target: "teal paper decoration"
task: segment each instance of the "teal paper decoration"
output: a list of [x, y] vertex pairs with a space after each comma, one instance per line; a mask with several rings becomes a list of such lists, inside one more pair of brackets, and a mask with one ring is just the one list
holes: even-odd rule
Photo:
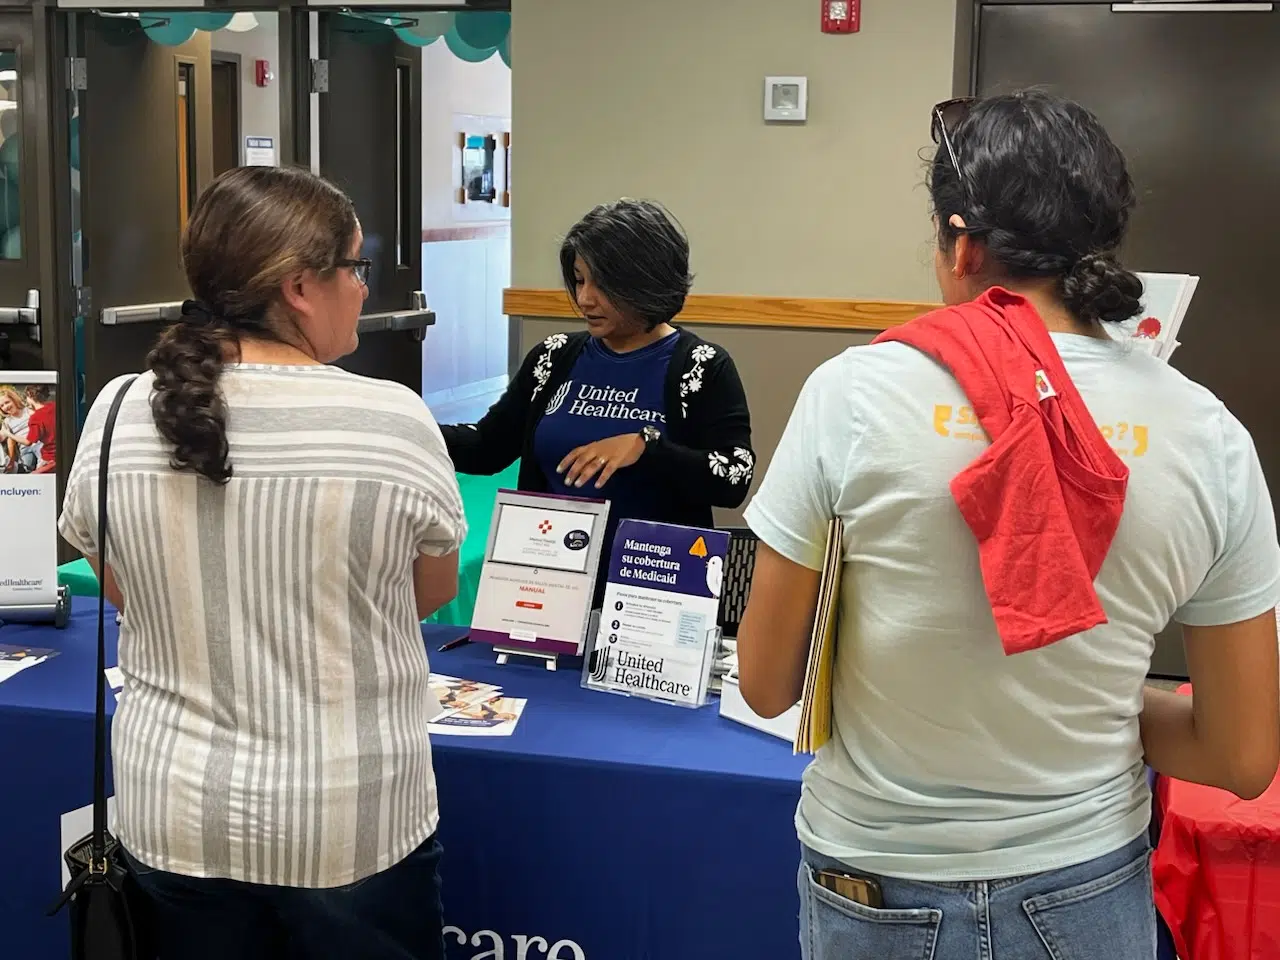
[[453, 28], [455, 15], [453, 12], [414, 12], [405, 14], [403, 18], [417, 20], [413, 26], [396, 28], [395, 32], [403, 42], [424, 48], [448, 33]]
[[162, 14], [144, 14], [139, 16], [139, 23], [150, 39], [158, 44], [169, 46], [178, 46], [188, 41], [198, 31], [211, 32], [225, 28], [231, 21], [233, 14], [225, 12], [166, 12]]
[[481, 49], [474, 48], [458, 37], [455, 27], [445, 34], [445, 41], [450, 50], [460, 59], [469, 62], [477, 63], [489, 59], [496, 51], [496, 47]]
[[169, 46], [179, 46], [191, 39], [196, 29], [195, 24], [188, 21], [187, 15], [176, 13], [167, 13], [161, 16], [151, 15], [143, 15], [139, 17], [139, 23], [150, 39], [157, 44]]
[[511, 66], [511, 53], [510, 46], [511, 38], [509, 32], [504, 38], [498, 49], [499, 55], [509, 69]]
[[497, 49], [510, 33], [511, 20], [510, 13], [491, 11], [464, 11], [456, 15], [453, 29], [460, 40], [468, 46], [477, 50], [490, 50]]

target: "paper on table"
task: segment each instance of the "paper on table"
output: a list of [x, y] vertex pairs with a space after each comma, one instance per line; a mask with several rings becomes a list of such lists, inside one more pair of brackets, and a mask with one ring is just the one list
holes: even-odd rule
[[793, 745], [794, 753], [814, 753], [831, 738], [833, 664], [838, 631], [839, 605], [843, 567], [843, 527], [840, 518], [833, 518], [829, 525], [814, 626], [812, 631], [801, 706], [800, 722]]
[[53, 656], [58, 655], [55, 650], [43, 648], [31, 648], [0, 644], [0, 682], [7, 680], [26, 669], [38, 665]]
[[447, 675], [431, 673], [429, 680], [429, 691], [441, 705], [439, 711], [432, 716], [429, 722], [435, 722], [449, 715], [493, 698], [501, 689], [496, 685], [465, 680]]
[[513, 733], [527, 703], [526, 699], [497, 696], [468, 708], [453, 713], [428, 725], [429, 733], [441, 735], [485, 736], [508, 736]]

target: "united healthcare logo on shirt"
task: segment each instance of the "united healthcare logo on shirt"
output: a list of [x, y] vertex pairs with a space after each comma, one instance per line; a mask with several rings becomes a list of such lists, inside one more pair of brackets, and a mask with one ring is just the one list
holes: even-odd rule
[[627, 391], [612, 387], [601, 387], [580, 383], [575, 390], [573, 380], [569, 380], [552, 395], [546, 410], [546, 416], [554, 415], [572, 396], [572, 401], [566, 414], [576, 416], [614, 420], [626, 420], [649, 423], [665, 423], [665, 415], [658, 411], [641, 407], [636, 404], [639, 393], [638, 388]]
[[550, 399], [546, 411], [546, 415], [551, 415], [558, 411], [563, 404], [569, 393], [573, 385], [572, 378], [563, 384]]

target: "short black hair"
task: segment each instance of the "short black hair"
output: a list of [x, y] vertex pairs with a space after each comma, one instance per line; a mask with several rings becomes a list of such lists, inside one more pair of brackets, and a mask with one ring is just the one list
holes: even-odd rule
[[617, 306], [634, 314], [651, 330], [661, 324], [669, 322], [682, 310], [692, 282], [689, 266], [689, 244], [685, 233], [662, 206], [651, 201], [622, 199], [615, 202], [596, 206], [570, 229], [561, 246], [560, 255], [563, 282], [571, 300], [576, 302], [575, 258], [580, 256], [590, 270], [596, 286]]
[[989, 254], [1010, 278], [1056, 277], [1063, 302], [1080, 321], [1123, 322], [1140, 312], [1141, 280], [1118, 263], [1116, 253], [1123, 240], [1137, 196], [1124, 157], [1094, 114], [1078, 103], [1036, 89], [978, 100], [949, 133], [960, 172], [942, 143], [930, 164], [928, 182], [941, 245], [950, 250], [958, 231], [947, 222], [954, 213], [965, 219], [966, 231], [984, 240]]
[[42, 404], [48, 403], [52, 400], [53, 392], [51, 386], [44, 384], [30, 384], [25, 386], [24, 391], [25, 395], [30, 399]]

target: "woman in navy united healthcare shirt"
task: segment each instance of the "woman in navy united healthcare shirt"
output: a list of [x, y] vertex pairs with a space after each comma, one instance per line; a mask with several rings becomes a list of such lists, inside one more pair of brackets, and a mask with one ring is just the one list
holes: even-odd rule
[[[492, 475], [521, 459], [518, 488], [525, 491], [606, 498], [612, 502], [601, 563], [607, 565], [611, 541], [620, 519], [629, 518], [705, 527], [713, 525], [712, 507], [737, 508], [745, 499], [755, 467], [746, 392], [726, 350], [672, 324], [691, 286], [688, 240], [659, 205], [646, 201], [622, 200], [594, 208], [568, 232], [560, 251], [562, 275], [568, 293], [586, 321], [586, 330], [551, 335], [529, 352], [504, 394], [478, 423], [441, 427], [450, 455], [461, 473]], [[597, 601], [603, 592], [603, 575], [597, 588]]]

